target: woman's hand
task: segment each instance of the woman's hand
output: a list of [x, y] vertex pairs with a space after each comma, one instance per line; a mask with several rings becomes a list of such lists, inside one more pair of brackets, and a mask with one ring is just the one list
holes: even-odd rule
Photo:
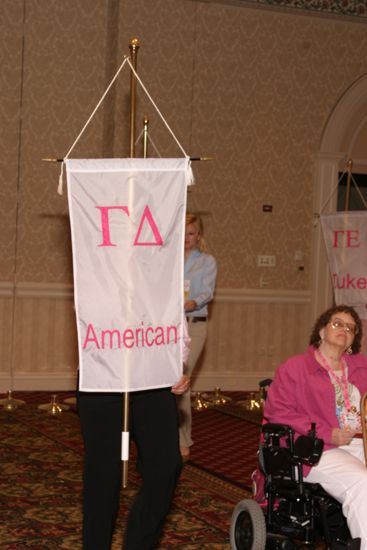
[[190, 385], [190, 380], [188, 376], [186, 375], [182, 375], [182, 376], [178, 382], [173, 386], [171, 391], [176, 395], [180, 395], [184, 393], [189, 389]]
[[343, 430], [339, 428], [334, 428], [332, 431], [331, 441], [335, 446], [349, 445], [354, 436], [355, 432], [350, 430]]
[[194, 310], [197, 308], [197, 304], [195, 300], [189, 300], [184, 303], [184, 308], [186, 312], [189, 312]]

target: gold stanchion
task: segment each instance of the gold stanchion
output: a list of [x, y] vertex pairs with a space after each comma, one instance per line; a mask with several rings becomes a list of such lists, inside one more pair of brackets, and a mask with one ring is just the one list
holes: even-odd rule
[[8, 411], [12, 411], [25, 404], [25, 401], [18, 399], [13, 398], [12, 395], [12, 390], [8, 390], [6, 399], [0, 399], [0, 405], [2, 405], [4, 409]]
[[259, 392], [250, 392], [249, 397], [243, 400], [237, 401], [236, 404], [241, 407], [245, 408], [246, 410], [253, 411], [259, 411], [263, 409], [264, 403], [264, 389], [260, 388]]
[[56, 394], [53, 394], [51, 400], [52, 401], [48, 404], [43, 404], [38, 406], [38, 409], [41, 410], [45, 411], [51, 415], [58, 415], [62, 413], [64, 411], [69, 409], [69, 406], [67, 405], [62, 404], [58, 403], [58, 399]]
[[202, 392], [196, 392], [195, 400], [193, 404], [193, 408], [198, 411], [201, 411], [213, 406], [214, 405], [210, 402], [204, 399], [201, 393]]
[[208, 399], [216, 406], [223, 406], [231, 402], [232, 398], [228, 396], [223, 395], [221, 392], [221, 388], [219, 387], [215, 387], [214, 390], [214, 394]]
[[251, 411], [261, 411], [263, 410], [268, 388], [272, 381], [271, 379], [264, 379], [259, 382], [259, 390], [256, 392], [251, 392], [248, 398], [244, 400], [236, 402], [236, 404], [247, 409]]
[[262, 405], [260, 395], [258, 392], [251, 392], [248, 398], [244, 400], [240, 401], [237, 402], [238, 405], [250, 411], [260, 411], [262, 407]]

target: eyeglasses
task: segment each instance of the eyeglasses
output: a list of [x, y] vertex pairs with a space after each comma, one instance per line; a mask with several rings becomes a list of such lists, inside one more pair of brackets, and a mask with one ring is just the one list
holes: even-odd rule
[[353, 335], [355, 335], [358, 333], [358, 329], [356, 325], [354, 324], [346, 323], [340, 319], [337, 318], [329, 322], [331, 325], [333, 329], [338, 329], [340, 328], [344, 330], [344, 331]]

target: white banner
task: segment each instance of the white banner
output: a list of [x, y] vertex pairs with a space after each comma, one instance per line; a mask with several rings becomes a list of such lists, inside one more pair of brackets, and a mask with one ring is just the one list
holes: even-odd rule
[[336, 305], [344, 304], [354, 306], [362, 319], [367, 319], [367, 212], [353, 211], [351, 212], [340, 212], [332, 214], [320, 215], [327, 252], [335, 296]]
[[80, 390], [85, 391], [108, 392], [123, 392], [169, 386], [177, 382], [182, 373], [183, 317], [183, 266], [184, 234], [187, 186], [193, 181], [189, 159], [107, 159], [103, 160], [67, 160], [68, 195], [73, 249], [74, 284], [79, 350]]

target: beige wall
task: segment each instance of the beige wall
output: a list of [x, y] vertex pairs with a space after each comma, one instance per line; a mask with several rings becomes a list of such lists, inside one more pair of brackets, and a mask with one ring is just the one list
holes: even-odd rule
[[[307, 341], [312, 297], [312, 247], [316, 160], [324, 128], [337, 102], [353, 83], [367, 73], [367, 44], [366, 19], [319, 16], [296, 10], [253, 8], [244, 3], [204, 2], [192, 0], [61, 0], [2, 0], [0, 26], [1, 91], [0, 124], [1, 183], [0, 220], [0, 388], [7, 389], [13, 377], [15, 387], [55, 389], [73, 386], [77, 360], [76, 339], [72, 304], [70, 242], [66, 197], [56, 195], [59, 165], [44, 163], [42, 157], [64, 157], [122, 60], [132, 36], [138, 36], [141, 43], [138, 60], [139, 73], [185, 150], [191, 155], [213, 156], [215, 160], [194, 164], [197, 186], [189, 193], [189, 207], [203, 213], [209, 247], [218, 260], [218, 291], [211, 313], [208, 343], [196, 384], [206, 390], [219, 383], [223, 388], [254, 388], [261, 377], [270, 375], [280, 360], [303, 349]], [[71, 156], [126, 156], [128, 143], [128, 74], [125, 70]], [[180, 152], [142, 92], [138, 93], [137, 124], [148, 114], [152, 138], [163, 156], [180, 156]], [[276, 255], [275, 268], [258, 268], [256, 261], [258, 253]], [[360, 145], [365, 131], [362, 126], [352, 147], [360, 156], [366, 148]], [[273, 213], [263, 213], [262, 204], [272, 204]]]

